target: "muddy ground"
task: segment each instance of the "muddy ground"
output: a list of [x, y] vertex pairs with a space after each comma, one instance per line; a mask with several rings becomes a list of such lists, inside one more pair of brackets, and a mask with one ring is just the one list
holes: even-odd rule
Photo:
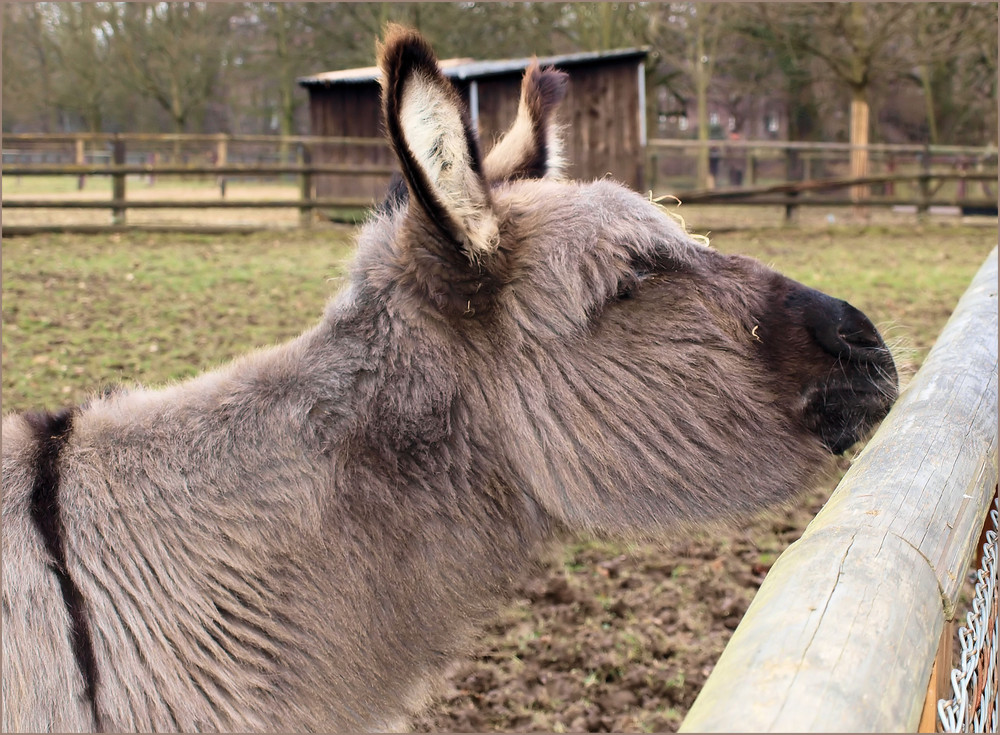
[[[628, 732], [676, 731], [778, 554], [799, 536], [831, 492], [837, 478], [801, 498], [794, 508], [752, 520], [743, 527], [702, 532], [659, 544], [630, 545], [585, 541], [568, 544], [518, 586], [516, 602], [501, 612], [476, 645], [472, 657], [456, 665], [444, 691], [432, 707], [412, 724], [417, 731]], [[838, 478], [850, 461], [840, 459]]]

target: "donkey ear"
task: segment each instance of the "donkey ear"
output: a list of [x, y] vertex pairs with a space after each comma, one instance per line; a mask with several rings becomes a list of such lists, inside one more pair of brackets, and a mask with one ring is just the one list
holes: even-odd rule
[[499, 242], [498, 225], [482, 170], [481, 156], [465, 105], [455, 88], [441, 72], [432, 49], [417, 32], [390, 24], [386, 29], [385, 42], [378, 47], [379, 65], [382, 71], [382, 94], [383, 114], [389, 138], [401, 165], [414, 206], [418, 206], [444, 236], [451, 239], [473, 260], [496, 251]]
[[537, 60], [533, 60], [523, 76], [518, 112], [514, 124], [493, 148], [485, 160], [484, 165], [487, 179], [492, 182], [523, 178], [561, 177], [565, 164], [561, 131], [555, 121], [553, 111], [566, 94], [567, 74], [552, 68], [540, 69]]

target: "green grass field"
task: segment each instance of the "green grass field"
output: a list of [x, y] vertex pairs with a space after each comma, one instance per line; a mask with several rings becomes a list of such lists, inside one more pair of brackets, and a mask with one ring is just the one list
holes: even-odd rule
[[319, 319], [325, 301], [338, 290], [337, 279], [351, 253], [351, 230], [329, 228], [309, 233], [295, 231], [224, 237], [142, 234], [95, 236], [37, 236], [3, 241], [3, 410], [79, 402], [103, 384], [128, 381], [156, 384], [191, 375], [252, 348], [289, 339]]
[[[150, 386], [189, 376], [250, 349], [291, 338], [320, 318], [325, 302], [337, 291], [345, 265], [352, 255], [354, 230], [350, 228], [325, 227], [310, 231], [288, 231], [213, 237], [171, 234], [128, 234], [100, 236], [51, 235], [3, 240], [3, 287], [2, 395], [4, 411], [80, 402], [107, 383], [138, 381]], [[839, 226], [761, 227], [712, 235], [712, 245], [723, 251], [750, 254], [803, 282], [850, 301], [870, 315], [899, 349], [901, 362], [912, 367], [924, 357], [974, 272], [997, 240], [992, 228], [934, 224], [915, 226]], [[693, 232], [705, 232], [725, 221], [732, 209], [702, 210], [693, 207], [684, 213]]]

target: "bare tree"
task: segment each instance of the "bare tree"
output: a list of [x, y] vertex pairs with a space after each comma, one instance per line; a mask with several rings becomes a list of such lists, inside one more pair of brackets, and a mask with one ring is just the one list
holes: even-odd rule
[[996, 3], [920, 3], [914, 8], [909, 36], [913, 44], [914, 69], [911, 76], [923, 92], [926, 110], [929, 142], [958, 142], [964, 138], [974, 143], [996, 138], [998, 8]]
[[127, 84], [143, 95], [155, 101], [169, 114], [175, 132], [184, 132], [192, 120], [202, 114], [216, 86], [226, 58], [231, 16], [240, 7], [226, 4], [185, 2], [146, 4], [117, 2], [113, 18], [114, 44]]
[[[810, 3], [781, 5], [780, 9], [764, 4], [757, 4], [758, 16], [772, 27], [773, 36], [801, 58], [819, 59], [838, 84], [850, 91], [850, 141], [853, 146], [850, 171], [852, 176], [858, 177], [866, 175], [870, 123], [868, 94], [874, 82], [901, 76], [907, 62], [899, 53], [900, 30], [914, 11], [912, 3]], [[859, 188], [851, 192], [855, 198], [864, 197], [864, 192]]]
[[[852, 104], [855, 143], [863, 143], [874, 126], [863, 121], [875, 94], [903, 79], [924, 95], [926, 125], [909, 112], [908, 129], [933, 141], [975, 143], [996, 137], [997, 3], [820, 3], [788, 4], [684, 3], [49, 3], [3, 4], [4, 126], [53, 131], [68, 128], [202, 130], [205, 118], [214, 130], [237, 124], [258, 132], [299, 132], [306, 97], [294, 78], [317, 71], [369, 65], [373, 40], [390, 19], [420, 29], [446, 57], [501, 58], [647, 45], [652, 49], [646, 66], [650, 105], [668, 114], [691, 108], [701, 140], [709, 138], [709, 101], [729, 106], [736, 118], [744, 114], [750, 87], [769, 87], [768, 97], [783, 97], [787, 106], [788, 133], [791, 140], [812, 140], [824, 134], [823, 106]], [[703, 154], [698, 164], [702, 185], [707, 180], [708, 158]]]
[[730, 52], [722, 41], [731, 35], [737, 6], [730, 3], [671, 3], [651, 6], [650, 11], [654, 18], [650, 40], [655, 47], [661, 50], [662, 64], [681, 71], [682, 78], [674, 80], [673, 86], [686, 96], [695, 99], [697, 139], [705, 144], [699, 147], [696, 165], [697, 186], [702, 189], [710, 185], [709, 149], [707, 143], [710, 139], [709, 94], [720, 55]]
[[109, 9], [108, 4], [78, 3], [53, 3], [56, 22], [54, 33], [54, 55], [60, 69], [55, 81], [55, 101], [61, 108], [78, 114], [90, 132], [102, 131], [105, 114], [111, 99], [114, 72], [110, 64], [110, 36]]
[[2, 59], [4, 70], [2, 77], [2, 91], [4, 103], [4, 130], [9, 130], [14, 120], [37, 124], [43, 132], [53, 132], [60, 129], [57, 110], [52, 104], [54, 75], [57, 67], [52, 39], [52, 21], [50, 11], [46, 4], [20, 4], [4, 3], [3, 11]]

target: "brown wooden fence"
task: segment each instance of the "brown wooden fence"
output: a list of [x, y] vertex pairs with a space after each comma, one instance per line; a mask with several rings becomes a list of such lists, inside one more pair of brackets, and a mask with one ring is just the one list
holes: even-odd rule
[[[383, 139], [307, 136], [233, 136], [129, 134], [72, 134], [58, 135], [27, 134], [3, 136], [4, 177], [44, 176], [77, 178], [81, 190], [87, 177], [108, 176], [112, 182], [110, 199], [100, 200], [49, 196], [44, 198], [5, 197], [4, 209], [109, 209], [112, 217], [108, 225], [83, 224], [5, 225], [4, 235], [59, 231], [95, 232], [128, 229], [169, 229], [162, 225], [127, 226], [128, 209], [241, 209], [298, 208], [300, 226], [310, 227], [317, 211], [355, 211], [373, 206], [371, 197], [317, 198], [316, 176], [382, 175], [387, 181], [395, 169], [386, 166], [338, 165], [313, 164], [311, 150], [318, 145], [385, 146]], [[126, 197], [128, 178], [142, 177], [152, 182], [158, 176], [177, 176], [190, 179], [214, 179], [218, 184], [219, 198], [138, 199]], [[226, 199], [227, 185], [233, 178], [297, 180], [298, 199]], [[229, 226], [183, 225], [183, 230], [211, 232], [233, 229]], [[242, 149], [243, 156], [233, 155], [234, 149]]]
[[[322, 146], [386, 146], [382, 139], [336, 137], [125, 134], [3, 135], [3, 175], [7, 177], [38, 176], [75, 177], [82, 189], [87, 176], [111, 177], [111, 197], [106, 199], [22, 195], [4, 198], [4, 209], [110, 209], [108, 224], [44, 224], [4, 226], [4, 235], [63, 230], [90, 232], [140, 228], [127, 223], [127, 210], [176, 209], [297, 208], [299, 226], [311, 226], [317, 213], [356, 212], [374, 205], [371, 197], [316, 197], [316, 178], [322, 176], [376, 176], [388, 180], [394, 169], [390, 166], [313, 164], [312, 152]], [[857, 180], [840, 174], [852, 147], [846, 144], [798, 143], [771, 141], [731, 141], [649, 140], [647, 147], [647, 187], [655, 196], [670, 195], [687, 204], [730, 204], [783, 206], [790, 220], [801, 206], [913, 206], [920, 215], [936, 205], [951, 205], [971, 213], [996, 213], [997, 149], [944, 146], [868, 146], [872, 166], [879, 172]], [[129, 177], [176, 176], [216, 180], [220, 192], [217, 198], [165, 199], [127, 197]], [[227, 182], [248, 177], [297, 182], [298, 198], [226, 199]], [[716, 181], [727, 180], [728, 186], [693, 190], [688, 179], [670, 173], [693, 171], [692, 156], [704, 145], [717, 157]], [[185, 224], [182, 229], [216, 232], [231, 227]], [[740, 160], [743, 168], [740, 177], [730, 175]], [[143, 225], [141, 229], [164, 229], [167, 225]]]
[[[958, 207], [964, 212], [996, 214], [997, 147], [874, 144], [865, 146], [869, 163], [866, 177], [850, 177], [850, 154], [856, 147], [846, 143], [826, 143], [775, 141], [717, 140], [706, 141], [654, 139], [647, 142], [647, 187], [656, 195], [671, 194], [685, 203], [699, 203], [785, 206], [789, 217], [802, 205], [843, 206], [909, 206], [924, 215], [933, 205]], [[713, 183], [707, 188], [695, 188], [694, 159], [707, 147], [709, 152]]]
[[[850, 177], [850, 154], [856, 147], [848, 143], [779, 141], [731, 139], [702, 141], [687, 139], [652, 139], [647, 142], [647, 186], [655, 191], [663, 186], [681, 190], [691, 190], [698, 187], [695, 177], [695, 158], [707, 147], [714, 185], [734, 187], [759, 185], [770, 183]], [[866, 176], [889, 175], [941, 169], [957, 173], [969, 172], [984, 173], [996, 172], [998, 153], [997, 145], [971, 146], [892, 144], [872, 144], [862, 147], [867, 154]]]
[[[886, 175], [842, 179], [836, 178], [801, 181], [764, 186], [710, 189], [685, 192], [669, 195], [685, 204], [726, 204], [784, 206], [786, 220], [793, 220], [800, 206], [842, 206], [863, 207], [868, 206], [913, 207], [918, 216], [927, 214], [932, 206], [957, 207], [964, 214], [983, 214], [997, 216], [997, 199], [990, 186], [997, 182], [997, 173], [957, 173], [948, 171], [928, 172]], [[893, 186], [900, 184], [910, 184], [911, 193], [905, 196], [872, 196], [868, 190], [874, 185]], [[983, 185], [985, 196], [974, 197], [967, 194], [967, 186], [972, 181]], [[957, 194], [942, 195], [942, 188], [950, 182], [958, 182]]]

